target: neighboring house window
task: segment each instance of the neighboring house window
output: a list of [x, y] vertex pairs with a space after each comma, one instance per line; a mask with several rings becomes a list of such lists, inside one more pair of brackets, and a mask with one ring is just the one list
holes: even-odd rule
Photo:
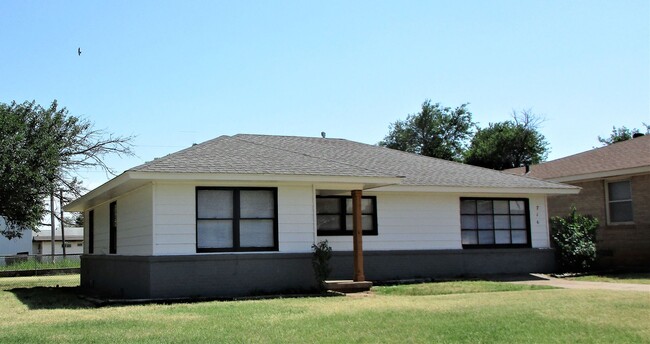
[[631, 189], [630, 181], [619, 181], [617, 182], [611, 182], [607, 183], [608, 201], [608, 216], [609, 223], [624, 223], [633, 221], [633, 213]]
[[116, 202], [111, 202], [109, 208], [109, 254], [115, 254], [117, 250], [116, 249], [116, 234], [117, 236]]
[[216, 188], [198, 187], [196, 193], [196, 228], [197, 252], [242, 251], [261, 251], [278, 250], [277, 195], [277, 188]]
[[461, 228], [462, 244], [464, 248], [495, 247], [530, 247], [530, 223], [527, 199], [483, 198], [461, 198]]
[[[352, 198], [348, 196], [317, 196], [316, 200], [317, 218], [317, 235], [321, 236], [336, 235], [353, 235], [353, 221]], [[362, 217], [362, 231], [363, 235], [378, 235], [377, 217], [376, 196], [363, 196], [361, 201]]]
[[88, 230], [89, 228], [88, 235], [88, 253], [93, 255], [94, 251], [94, 210], [90, 210], [89, 212], [88, 219]]

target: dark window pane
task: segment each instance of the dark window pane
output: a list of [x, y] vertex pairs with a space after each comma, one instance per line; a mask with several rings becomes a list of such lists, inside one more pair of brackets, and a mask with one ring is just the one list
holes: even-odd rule
[[494, 244], [494, 232], [492, 231], [478, 231], [479, 237], [479, 244]]
[[495, 229], [510, 229], [510, 216], [506, 215], [495, 215], [494, 218], [495, 225]]
[[495, 233], [495, 243], [498, 244], [509, 244], [511, 243], [510, 236], [510, 231], [508, 230], [496, 230]]
[[517, 200], [517, 201], [512, 200], [511, 202], [510, 200], [510, 213], [513, 214], [525, 214], [526, 212], [525, 206], [525, 202], [521, 200]]
[[240, 247], [270, 247], [274, 246], [273, 227], [273, 220], [240, 220]]
[[242, 190], [240, 193], [240, 214], [241, 218], [273, 218], [275, 210], [274, 207], [274, 195], [272, 191], [268, 190]]
[[610, 201], [621, 200], [630, 200], [631, 198], [630, 181], [620, 181], [622, 182], [608, 183], [609, 199]]
[[479, 200], [477, 201], [478, 213], [481, 214], [491, 214], [493, 213], [492, 202], [491, 200]]
[[525, 229], [527, 228], [526, 223], [526, 219], [525, 215], [514, 215], [510, 217], [511, 223], [511, 228], [514, 229]]
[[462, 233], [462, 244], [467, 245], [473, 245], [478, 244], [478, 242], [477, 231], [471, 230], [464, 230], [460, 233]]
[[509, 202], [506, 200], [495, 200], [493, 204], [494, 206], [494, 214], [509, 214]]
[[336, 198], [316, 198], [317, 210], [317, 214], [336, 214], [340, 212], [340, 199]]
[[633, 210], [631, 201], [623, 202], [610, 202], [610, 222], [629, 222], [633, 221]]
[[233, 190], [197, 190], [197, 218], [233, 218]]
[[320, 230], [341, 230], [340, 226], [340, 216], [338, 215], [317, 215], [317, 229]]
[[232, 220], [197, 220], [197, 248], [233, 248], [233, 236]]
[[[374, 211], [373, 203], [373, 199], [363, 198], [361, 200], [361, 206], [362, 214], [372, 214]], [[351, 214], [353, 213], [352, 204], [352, 199], [347, 197], [346, 202], [346, 212], [347, 214]]]
[[512, 236], [512, 243], [515, 244], [526, 244], [528, 243], [527, 236], [527, 232], [524, 230], [514, 230], [511, 232]]
[[476, 201], [474, 200], [462, 200], [461, 203], [461, 214], [476, 214]]
[[491, 215], [479, 215], [478, 218], [478, 228], [481, 229], [493, 229], [494, 227], [493, 220], [493, 216]]
[[464, 229], [477, 229], [477, 222], [476, 215], [462, 215], [461, 218], [461, 228]]
[[[365, 231], [373, 230], [374, 226], [373, 221], [373, 216], [371, 215], [362, 215], [362, 230]], [[352, 231], [353, 229], [353, 215], [347, 215], [346, 218], [346, 229]]]

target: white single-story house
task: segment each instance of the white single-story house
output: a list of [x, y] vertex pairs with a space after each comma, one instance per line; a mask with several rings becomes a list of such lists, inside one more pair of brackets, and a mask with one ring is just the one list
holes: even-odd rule
[[[83, 254], [83, 235], [84, 227], [65, 227], [64, 232], [65, 242], [63, 242], [63, 238], [60, 227], [55, 229], [54, 246], [55, 250], [54, 255], [63, 255], [63, 246], [65, 246], [67, 255], [78, 255]], [[50, 255], [52, 252], [52, 244], [51, 229], [42, 229], [33, 235], [33, 241], [32, 252], [37, 255]]]
[[335, 253], [331, 261], [333, 279], [378, 280], [554, 270], [554, 256], [550, 243], [547, 213], [547, 195], [579, 193], [578, 187], [534, 179], [340, 139], [257, 135], [236, 135], [219, 137], [130, 169], [66, 206], [65, 211], [84, 211], [86, 244], [82, 258], [82, 287], [124, 298], [145, 298], [231, 296], [313, 288], [316, 284], [311, 264], [312, 244], [327, 239]]

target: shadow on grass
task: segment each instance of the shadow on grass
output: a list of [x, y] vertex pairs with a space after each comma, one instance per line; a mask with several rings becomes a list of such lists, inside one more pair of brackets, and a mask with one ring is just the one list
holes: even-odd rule
[[96, 308], [96, 305], [79, 297], [80, 291], [80, 287], [32, 287], [30, 288], [15, 288], [6, 291], [13, 293], [19, 301], [26, 305], [30, 309], [34, 310], [43, 309], [73, 309]]

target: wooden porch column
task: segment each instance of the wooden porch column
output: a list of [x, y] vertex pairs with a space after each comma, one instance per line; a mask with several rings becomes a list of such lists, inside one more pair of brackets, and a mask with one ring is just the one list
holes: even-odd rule
[[362, 230], [362, 212], [361, 208], [362, 190], [353, 190], [351, 194], [352, 196], [353, 220], [353, 248], [354, 270], [354, 276], [353, 280], [356, 282], [361, 282], [365, 281], [363, 266]]

